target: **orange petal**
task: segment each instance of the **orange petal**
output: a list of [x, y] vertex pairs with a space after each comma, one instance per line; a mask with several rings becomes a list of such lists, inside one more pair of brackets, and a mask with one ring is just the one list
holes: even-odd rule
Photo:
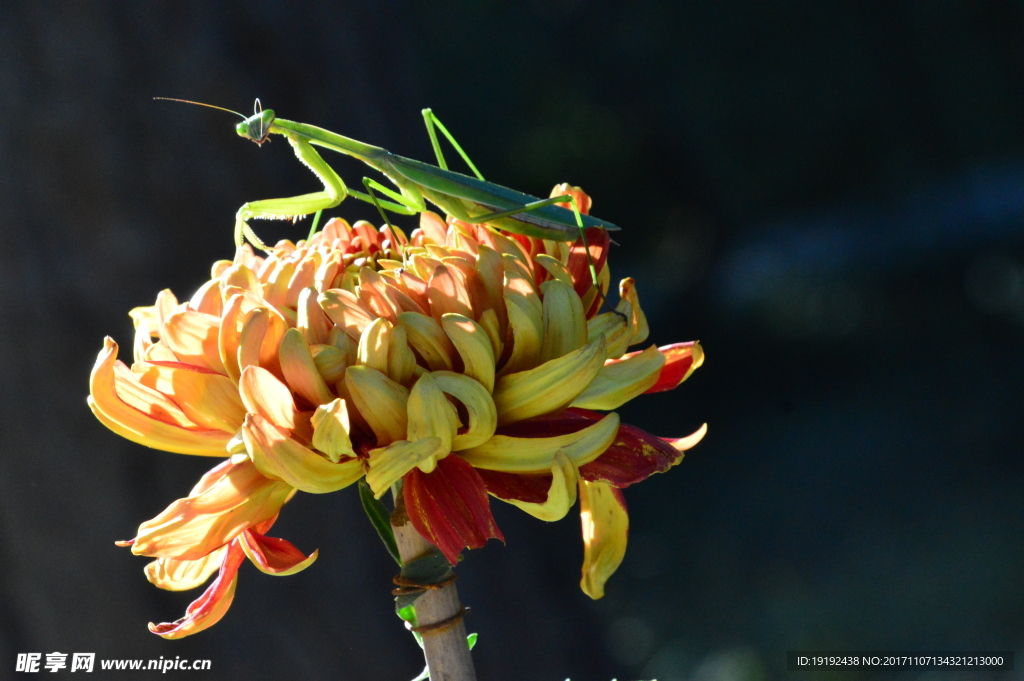
[[149, 623], [150, 631], [166, 639], [177, 639], [200, 632], [216, 624], [226, 613], [232, 603], [237, 583], [237, 570], [246, 556], [240, 547], [234, 546], [224, 554], [218, 577], [199, 598], [192, 602], [187, 609], [184, 617], [174, 622], [157, 624]]
[[238, 538], [239, 544], [248, 558], [260, 571], [273, 576], [285, 576], [298, 573], [310, 566], [318, 558], [318, 549], [307, 557], [292, 544], [284, 539], [265, 536], [260, 534], [253, 529], [249, 529]]
[[220, 373], [226, 373], [219, 356], [218, 339], [220, 318], [215, 316], [192, 310], [185, 309], [172, 313], [165, 321], [160, 331], [162, 340], [175, 354], [180, 361], [204, 367]]
[[266, 369], [255, 366], [247, 366], [243, 372], [239, 384], [239, 391], [247, 412], [261, 415], [278, 427], [290, 430], [296, 427], [295, 406], [290, 389]]
[[144, 571], [149, 582], [162, 589], [175, 591], [188, 590], [198, 587], [207, 581], [212, 574], [220, 568], [228, 547], [224, 546], [196, 560], [183, 560], [172, 558], [159, 558], [147, 564]]
[[316, 494], [333, 492], [352, 484], [364, 475], [362, 464], [358, 459], [349, 459], [338, 463], [334, 463], [290, 438], [266, 419], [256, 414], [249, 414], [242, 428], [242, 435], [254, 465], [266, 477], [282, 481], [299, 490]]
[[320, 305], [329, 318], [338, 326], [342, 328], [353, 340], [358, 340], [364, 328], [370, 324], [377, 316], [364, 307], [356, 295], [343, 289], [330, 289], [319, 296]]
[[378, 446], [384, 446], [398, 440], [406, 440], [407, 424], [407, 404], [409, 397], [409, 389], [393, 381], [380, 371], [366, 366], [351, 366], [346, 370], [345, 384], [353, 403], [375, 434]]
[[226, 448], [231, 436], [221, 430], [192, 430], [159, 420], [128, 405], [119, 397], [115, 387], [115, 370], [117, 345], [112, 339], [107, 338], [94, 366], [90, 379], [90, 394], [88, 402], [96, 417], [106, 426], [118, 434], [132, 441], [143, 445], [177, 453], [210, 456], [227, 456]]
[[239, 429], [245, 414], [245, 409], [239, 396], [236, 383], [226, 376], [186, 364], [157, 362], [134, 363], [132, 371], [141, 383], [173, 398], [192, 421], [206, 428], [215, 428], [233, 434]]
[[283, 336], [279, 350], [279, 355], [281, 370], [290, 388], [304, 399], [313, 407], [331, 402], [336, 397], [327, 386], [318, 369], [307, 341], [298, 329], [294, 328], [288, 330]]
[[210, 478], [208, 488], [194, 495], [175, 501], [156, 517], [141, 524], [131, 551], [137, 555], [195, 560], [221, 547], [249, 527], [275, 516], [293, 491], [290, 486], [267, 478], [261, 474], [248, 458], [236, 463], [228, 460], [213, 470], [217, 473]]
[[580, 480], [579, 492], [584, 552], [581, 586], [582, 590], [593, 599], [603, 598], [605, 583], [616, 570], [624, 558], [628, 536], [629, 520], [625, 502], [620, 490], [606, 483]]
[[652, 393], [665, 391], [675, 388], [688, 378], [693, 372], [703, 364], [704, 352], [698, 341], [663, 346], [657, 349], [665, 356], [666, 363], [659, 375], [657, 382], [645, 392]]

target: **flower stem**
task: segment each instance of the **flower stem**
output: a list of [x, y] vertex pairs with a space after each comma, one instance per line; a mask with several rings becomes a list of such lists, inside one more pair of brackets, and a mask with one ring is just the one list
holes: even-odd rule
[[[453, 580], [439, 589], [429, 589], [415, 601], [417, 628], [422, 638], [425, 657], [431, 681], [477, 681], [464, 623], [460, 613], [464, 612]], [[416, 531], [405, 512], [404, 504], [398, 503], [391, 519], [397, 545], [403, 566], [431, 552], [437, 552], [436, 548]], [[433, 629], [430, 625], [449, 622]]]

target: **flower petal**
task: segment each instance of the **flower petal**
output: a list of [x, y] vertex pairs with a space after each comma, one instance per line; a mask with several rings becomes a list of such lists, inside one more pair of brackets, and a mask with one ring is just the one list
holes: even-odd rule
[[242, 428], [242, 435], [253, 463], [262, 474], [271, 479], [280, 480], [299, 490], [316, 494], [336, 491], [352, 484], [363, 476], [362, 462], [358, 459], [349, 459], [337, 463], [333, 463], [284, 434], [266, 419], [257, 414], [249, 414]]
[[344, 457], [355, 457], [350, 435], [352, 428], [346, 402], [343, 398], [337, 398], [329, 403], [318, 407], [312, 416], [311, 423], [314, 429], [312, 441], [313, 446], [325, 455], [330, 462], [337, 463]]
[[439, 548], [448, 560], [455, 566], [462, 548], [481, 548], [491, 537], [504, 541], [504, 537], [495, 522], [490, 510], [488, 496], [483, 481], [472, 466], [456, 455], [440, 460], [434, 472], [427, 474], [414, 467], [406, 477], [403, 492], [408, 516], [416, 530], [425, 538]]
[[378, 318], [363, 329], [359, 339], [357, 354], [357, 362], [377, 370], [388, 375], [388, 363], [390, 339], [394, 326], [386, 318]]
[[[447, 399], [430, 372], [423, 374], [417, 381], [410, 392], [407, 407], [408, 416], [407, 439], [414, 442], [424, 438], [438, 437], [441, 441], [441, 448], [438, 455], [444, 457], [452, 450], [452, 440], [458, 428], [458, 416], [454, 407]], [[419, 462], [418, 466], [426, 473], [431, 472], [436, 462], [431, 460]]]
[[516, 437], [505, 435], [496, 435], [481, 446], [461, 451], [459, 455], [475, 467], [501, 471], [525, 473], [532, 472], [548, 472], [553, 464], [557, 452], [561, 450], [580, 467], [599, 457], [613, 441], [619, 428], [619, 416], [612, 412], [596, 423], [575, 431], [549, 437]]
[[493, 389], [495, 376], [495, 358], [491, 342], [485, 329], [470, 318], [462, 315], [446, 314], [441, 319], [442, 328], [451, 340], [463, 361], [464, 373], [484, 386], [489, 393]]
[[376, 317], [363, 306], [356, 295], [343, 289], [331, 289], [322, 293], [319, 297], [320, 306], [331, 320], [340, 327], [354, 340], [358, 340], [364, 328], [370, 324]]
[[243, 370], [239, 385], [239, 391], [247, 412], [251, 414], [259, 414], [278, 427], [290, 430], [296, 428], [295, 406], [290, 389], [269, 371], [258, 366], [248, 366]]
[[541, 351], [540, 361], [544, 362], [564, 356], [582, 347], [587, 344], [588, 329], [582, 302], [571, 286], [556, 280], [544, 282], [541, 288], [543, 295], [543, 314], [544, 334]]
[[290, 388], [304, 399], [312, 406], [317, 406], [331, 402], [336, 397], [327, 386], [320, 373], [314, 360], [308, 343], [299, 329], [293, 327], [285, 333], [281, 341], [279, 356], [281, 370]]
[[647, 319], [640, 306], [634, 278], [626, 278], [620, 281], [620, 303], [616, 309], [629, 317], [629, 323], [633, 333], [628, 345], [632, 346], [643, 342], [647, 339], [649, 332]]
[[378, 445], [384, 446], [398, 440], [406, 440], [408, 423], [407, 408], [410, 390], [393, 381], [376, 369], [359, 365], [347, 367], [345, 375], [345, 385], [354, 404], [376, 436]]
[[414, 441], [400, 440], [381, 448], [375, 448], [369, 452], [368, 469], [365, 478], [376, 498], [382, 497], [390, 487], [422, 462], [434, 458], [433, 466], [436, 467], [436, 458], [447, 453], [439, 437], [429, 437]]
[[519, 474], [481, 468], [476, 468], [478, 473], [484, 481], [488, 493], [505, 501], [514, 500], [538, 504], [542, 504], [547, 499], [553, 476], [550, 472], [535, 474]]
[[222, 565], [224, 553], [229, 549], [225, 546], [195, 560], [184, 560], [172, 558], [159, 558], [147, 564], [144, 571], [148, 580], [157, 587], [165, 590], [180, 591], [195, 588], [206, 582], [213, 573]]
[[250, 528], [239, 537], [237, 541], [247, 557], [263, 573], [275, 576], [285, 576], [298, 573], [310, 566], [318, 558], [318, 549], [307, 557], [296, 547], [285, 539], [265, 536]]
[[439, 388], [445, 393], [456, 399], [465, 407], [469, 422], [465, 432], [456, 434], [453, 438], [451, 448], [456, 451], [472, 448], [487, 442], [493, 435], [497, 426], [497, 411], [490, 393], [483, 385], [469, 377], [452, 372], [440, 371], [431, 373]]
[[318, 294], [316, 288], [308, 287], [300, 293], [297, 309], [297, 327], [310, 345], [326, 343], [333, 324], [323, 311], [318, 302]]
[[432, 371], [453, 369], [452, 359], [456, 350], [451, 341], [444, 332], [440, 324], [432, 317], [412, 312], [404, 312], [398, 316], [398, 323], [406, 328], [409, 345], [426, 361], [428, 368]]
[[169, 623], [149, 624], [150, 631], [166, 639], [177, 639], [200, 632], [216, 624], [226, 613], [232, 603], [237, 583], [237, 571], [245, 557], [241, 548], [234, 545], [225, 553], [218, 577], [201, 596], [189, 605], [183, 618]]
[[605, 342], [603, 337], [567, 355], [549, 361], [536, 368], [502, 376], [496, 383], [494, 391], [494, 401], [498, 409], [499, 426], [558, 411], [568, 405], [584, 391], [602, 368], [605, 357]]
[[582, 590], [594, 600], [604, 596], [604, 585], [621, 563], [625, 554], [628, 536], [629, 520], [624, 498], [619, 490], [606, 483], [580, 481], [579, 492], [584, 552], [581, 586]]
[[566, 516], [571, 507], [575, 504], [577, 496], [577, 470], [574, 462], [560, 450], [555, 455], [551, 471], [551, 483], [545, 499], [542, 503], [533, 503], [512, 499], [506, 501], [538, 519], [550, 522], [559, 520]]
[[263, 476], [248, 458], [236, 463], [230, 460], [219, 466], [207, 482], [208, 487], [199, 493], [176, 501], [156, 517], [141, 524], [132, 547], [132, 554], [195, 560], [221, 547], [249, 527], [275, 516], [293, 491], [291, 487]]
[[150, 387], [174, 399], [192, 421], [206, 428], [215, 428], [233, 434], [238, 430], [244, 418], [245, 411], [235, 382], [226, 376], [190, 364], [156, 362], [135, 363], [132, 368], [132, 372], [142, 384]]
[[617, 408], [646, 391], [657, 382], [666, 359], [656, 346], [652, 346], [643, 351], [618, 360], [608, 360], [584, 392], [573, 401], [572, 406], [589, 409], [610, 410]]
[[172, 350], [180, 361], [204, 367], [219, 373], [226, 373], [219, 355], [218, 340], [220, 317], [192, 310], [186, 309], [174, 312], [165, 320], [160, 332], [162, 341]]
[[675, 388], [684, 381], [698, 368], [703, 364], [704, 358], [703, 350], [698, 341], [674, 344], [657, 348], [665, 356], [666, 362], [655, 384], [645, 392], [650, 393], [661, 392]]
[[107, 427], [119, 435], [139, 444], [177, 453], [207, 456], [227, 456], [226, 448], [231, 436], [220, 430], [192, 430], [159, 420], [128, 405], [119, 397], [115, 387], [115, 368], [118, 345], [109, 337], [104, 340], [104, 349], [99, 353], [90, 378], [90, 394], [88, 404], [98, 419]]

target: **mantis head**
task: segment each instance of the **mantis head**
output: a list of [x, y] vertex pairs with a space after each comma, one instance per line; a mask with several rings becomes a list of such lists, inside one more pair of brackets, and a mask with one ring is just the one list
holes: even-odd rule
[[236, 131], [239, 136], [253, 141], [259, 145], [266, 141], [270, 133], [270, 128], [275, 118], [275, 114], [273, 110], [268, 109], [266, 110], [261, 110], [250, 117], [245, 119], [236, 125]]

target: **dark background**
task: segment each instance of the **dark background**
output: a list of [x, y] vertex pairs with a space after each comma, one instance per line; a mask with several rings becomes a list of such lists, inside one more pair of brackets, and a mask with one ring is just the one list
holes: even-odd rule
[[[612, 258], [613, 278], [635, 276], [657, 344], [701, 339], [707, 364], [676, 392], [642, 398], [620, 410], [625, 420], [662, 435], [686, 435], [706, 420], [710, 433], [678, 468], [627, 491], [632, 525], [630, 551], [602, 601], [590, 602], [577, 587], [582, 552], [576, 515], [549, 526], [495, 501], [508, 546], [493, 543], [464, 561], [459, 587], [480, 640], [475, 657], [480, 679], [720, 681], [786, 678], [785, 651], [795, 649], [1018, 649], [1024, 634], [1024, 417], [1024, 7], [1018, 2], [930, 3], [602, 3], [583, 0], [279, 3], [248, 2], [0, 3], [0, 670], [9, 679], [17, 652], [96, 652], [99, 658], [209, 657], [215, 671], [180, 678], [409, 679], [422, 668], [418, 650], [391, 611], [389, 559], [361, 514], [354, 490], [294, 499], [274, 530], [307, 551], [320, 547], [320, 561], [301, 575], [277, 579], [244, 565], [234, 606], [221, 623], [195, 637], [170, 643], [148, 633], [145, 623], [177, 619], [197, 592], [164, 593], [144, 581], [144, 561], [113, 545], [186, 491], [214, 461], [147, 450], [116, 437], [94, 420], [85, 405], [88, 372], [107, 333], [130, 355], [130, 307], [149, 304], [165, 286], [184, 298], [206, 279], [212, 261], [232, 256], [232, 216], [242, 202], [318, 190], [318, 183], [280, 140], [261, 149], [236, 137], [229, 114], [150, 100], [157, 95], [201, 100], [247, 112], [256, 96], [285, 118], [313, 123], [414, 158], [433, 158], [418, 111], [431, 105], [490, 180], [544, 197], [555, 182], [580, 184], [595, 198], [594, 214], [624, 227]], [[260, 222], [263, 238], [300, 237], [308, 228]], [[353, 159], [329, 157], [351, 185], [365, 172]], [[989, 678], [906, 671], [900, 679]], [[889, 678], [894, 675], [856, 670], [819, 678]], [[349, 200], [336, 214], [373, 218], [364, 206]]]

